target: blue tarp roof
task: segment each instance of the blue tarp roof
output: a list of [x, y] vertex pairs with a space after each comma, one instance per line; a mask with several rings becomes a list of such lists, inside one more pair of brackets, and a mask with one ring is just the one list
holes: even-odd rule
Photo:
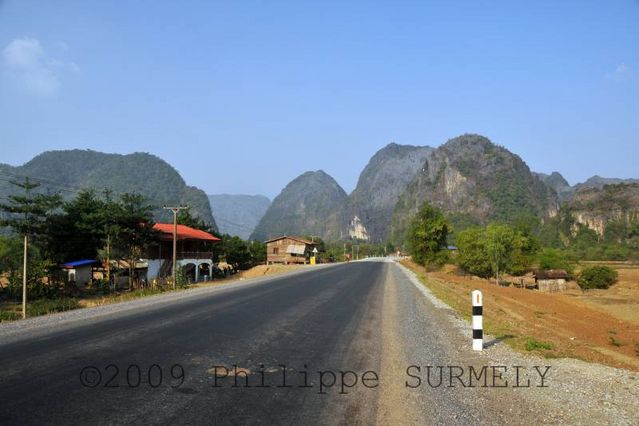
[[62, 267], [67, 268], [75, 268], [84, 266], [88, 266], [99, 263], [96, 260], [88, 259], [84, 260], [80, 260], [69, 262], [62, 264]]

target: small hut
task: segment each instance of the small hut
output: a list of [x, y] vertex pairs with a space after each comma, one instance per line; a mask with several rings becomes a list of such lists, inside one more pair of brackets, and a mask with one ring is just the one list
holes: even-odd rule
[[267, 249], [267, 264], [303, 264], [310, 263], [310, 259], [313, 253], [316, 243], [298, 237], [282, 236], [265, 242]]
[[566, 282], [568, 279], [568, 273], [564, 270], [540, 270], [535, 273], [535, 281], [539, 291], [546, 292], [562, 292], [566, 290]]

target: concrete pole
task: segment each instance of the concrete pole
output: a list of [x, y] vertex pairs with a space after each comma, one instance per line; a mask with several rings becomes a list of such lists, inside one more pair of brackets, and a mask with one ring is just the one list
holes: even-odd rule
[[24, 320], [27, 315], [27, 262], [28, 248], [27, 250], [28, 244], [28, 237], [25, 233], [24, 238], [24, 243], [23, 266], [23, 274], [22, 309], [22, 316]]
[[472, 346], [473, 350], [477, 351], [481, 351], [483, 348], [483, 296], [480, 290], [475, 290], [471, 293], [472, 301], [472, 319], [473, 339]]
[[173, 212], [173, 243], [172, 266], [172, 271], [173, 289], [177, 288], [176, 287], [177, 270], [176, 269], [177, 255], [176, 250], [177, 252], [177, 214], [178, 210], [174, 209]]
[[177, 269], [176, 271], [177, 255], [177, 215], [180, 210], [187, 209], [189, 207], [182, 206], [174, 207], [170, 207], [164, 206], [163, 209], [167, 210], [171, 210], [173, 214], [173, 248], [172, 265], [172, 269], [173, 289], [177, 288], [176, 287]]

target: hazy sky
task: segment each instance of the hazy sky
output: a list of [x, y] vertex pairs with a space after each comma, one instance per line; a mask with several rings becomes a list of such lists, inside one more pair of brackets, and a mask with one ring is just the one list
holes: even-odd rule
[[390, 142], [436, 146], [464, 132], [480, 133], [520, 155], [536, 171], [560, 170], [572, 184], [594, 175], [639, 178], [639, 0], [579, 1], [318, 1], [69, 1], [0, 0], [0, 162], [20, 165], [43, 150], [81, 148], [120, 153], [151, 152], [170, 162], [191, 183], [211, 193], [261, 193], [274, 197], [288, 181], [307, 170], [325, 169], [350, 193], [371, 154]]

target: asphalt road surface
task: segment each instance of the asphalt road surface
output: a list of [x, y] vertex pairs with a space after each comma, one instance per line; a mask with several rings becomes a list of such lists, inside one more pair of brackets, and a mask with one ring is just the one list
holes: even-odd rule
[[482, 361], [469, 351], [470, 341], [463, 341], [445, 320], [445, 314], [422, 296], [395, 263], [379, 261], [339, 265], [206, 291], [172, 301], [162, 295], [161, 301], [126, 310], [37, 327], [3, 339], [0, 326], [0, 424], [133, 424], [147, 423], [210, 424], [344, 424], [421, 424], [532, 421], [540, 410], [514, 395], [511, 389], [468, 389], [448, 380], [449, 372], [444, 370], [444, 385], [437, 387], [424, 385], [424, 369], [412, 368], [411, 373], [423, 380], [407, 375], [408, 366], [480, 365]]

